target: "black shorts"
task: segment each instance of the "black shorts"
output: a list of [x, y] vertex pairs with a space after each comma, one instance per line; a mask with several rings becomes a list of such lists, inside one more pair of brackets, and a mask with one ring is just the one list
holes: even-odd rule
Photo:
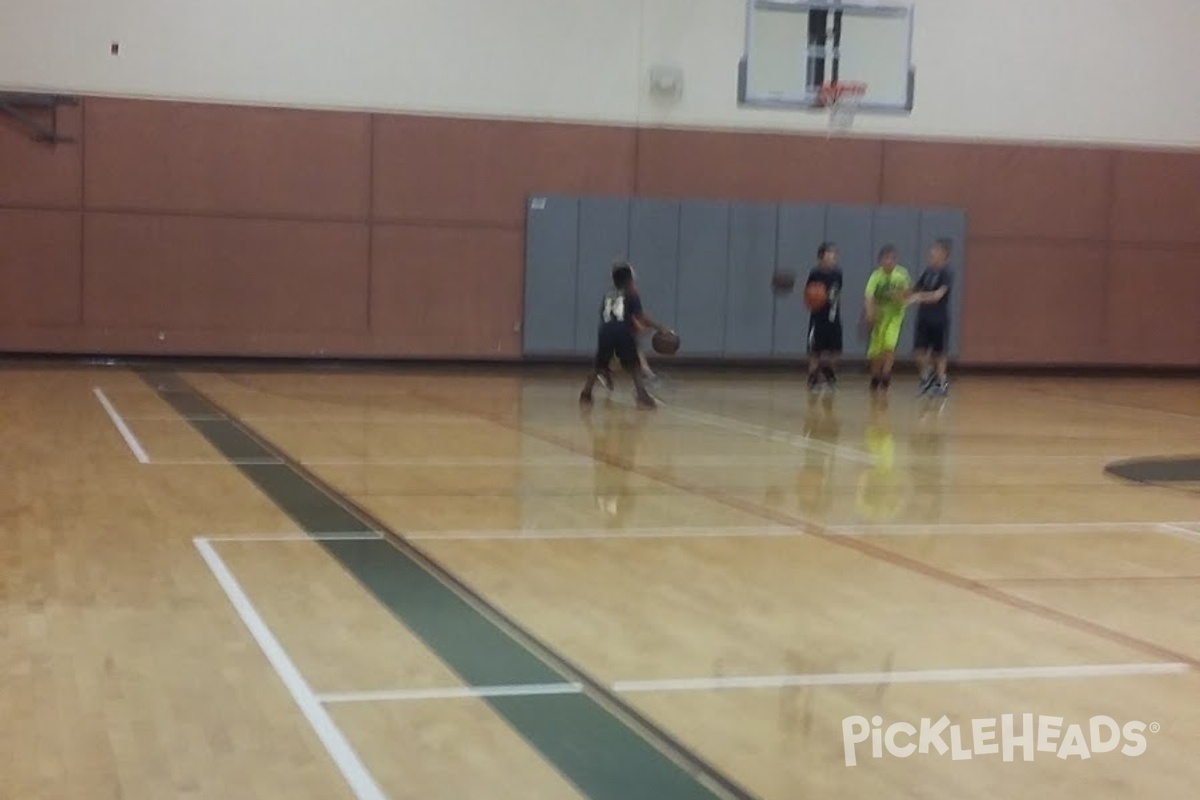
[[601, 325], [598, 334], [598, 341], [595, 362], [595, 368], [600, 371], [607, 370], [614, 355], [626, 371], [640, 369], [637, 341], [631, 328], [627, 324]]
[[841, 323], [817, 319], [810, 319], [808, 339], [808, 353], [813, 354], [821, 354], [825, 353], [840, 354], [843, 349], [843, 335]]
[[948, 325], [942, 321], [934, 321], [917, 319], [915, 331], [914, 349], [918, 351], [930, 351], [936, 355], [945, 353], [948, 336], [947, 331]]

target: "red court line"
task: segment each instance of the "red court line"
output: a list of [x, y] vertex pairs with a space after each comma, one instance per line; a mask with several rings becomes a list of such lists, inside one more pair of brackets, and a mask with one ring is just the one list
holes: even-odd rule
[[[556, 435], [532, 431], [499, 415], [492, 415], [459, 405], [441, 396], [424, 395], [432, 402], [443, 405], [456, 405], [466, 413], [564, 449], [651, 479], [693, 495], [705, 498], [751, 515], [793, 528], [833, 545], [853, 550], [861, 554], [1013, 608], [1167, 661], [1185, 663], [1200, 670], [1200, 659], [1135, 637], [1054, 608], [1008, 593], [996, 587], [857, 539], [832, 534], [825, 528], [786, 513], [776, 511], [725, 493], [677, 479], [663, 469], [640, 467], [631, 460], [617, 456], [595, 452], [570, 440]], [[638, 410], [632, 413], [654, 413]]]

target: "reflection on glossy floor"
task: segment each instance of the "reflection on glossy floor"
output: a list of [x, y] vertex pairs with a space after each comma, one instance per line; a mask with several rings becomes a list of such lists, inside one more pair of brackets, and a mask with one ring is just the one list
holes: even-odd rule
[[[118, 369], [23, 369], [3, 372], [0, 597], [1, 798], [694, 798], [1194, 798], [1200, 770], [1192, 755], [1200, 741], [1200, 495], [1120, 483], [1102, 471], [1111, 460], [1200, 450], [1200, 387], [1184, 381], [963, 378], [945, 404], [919, 399], [899, 380], [886, 404], [874, 403], [854, 378], [836, 397], [809, 397], [797, 377], [679, 374], [662, 386], [666, 405], [652, 414], [632, 409], [626, 388], [581, 413], [576, 374], [211, 372], [142, 374]], [[958, 733], [920, 734], [944, 716]]]

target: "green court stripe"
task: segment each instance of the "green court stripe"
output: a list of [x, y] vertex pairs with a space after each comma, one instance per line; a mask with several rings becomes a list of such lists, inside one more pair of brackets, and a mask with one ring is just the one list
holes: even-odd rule
[[[363, 531], [370, 530], [357, 516], [318, 490], [308, 481], [285, 464], [242, 464], [237, 467], [286, 513], [308, 533], [314, 534]], [[226, 445], [237, 443], [245, 444], [245, 436], [226, 423], [220, 428], [214, 427], [201, 431], [217, 448], [227, 455], [233, 448]], [[249, 458], [271, 458], [274, 454], [264, 449], [262, 455]]]
[[490, 698], [490, 704], [588, 797], [609, 800], [710, 800], [718, 796], [669, 760], [586, 694], [552, 696], [500, 697]]
[[[674, 761], [588, 693], [569, 695], [493, 697], [482, 698], [586, 796], [599, 800], [713, 800], [724, 797], [753, 800], [752, 796], [610, 695], [608, 699], [679, 757]], [[555, 671], [511, 633], [465, 599], [466, 586], [456, 592], [449, 584], [448, 573], [438, 577], [434, 562], [408, 543], [401, 546], [386, 540], [321, 540], [317, 542], [359, 581], [361, 585], [470, 686], [509, 685], [582, 682], [598, 690], [599, 684], [576, 669]], [[281, 464], [236, 464], [237, 468], [308, 533], [384, 530], [367, 515], [319, 481], [291, 464], [286, 456], [173, 374], [142, 373], [142, 378], [179, 412], [194, 415], [227, 415], [226, 419], [188, 420], [201, 435], [230, 460], [279, 459]], [[525, 636], [563, 665], [570, 663], [521, 630]], [[492, 616], [502, 618], [499, 611], [489, 608]], [[721, 786], [722, 794], [708, 786]], [[690, 764], [686, 770], [677, 760]]]
[[194, 393], [185, 391], [180, 393], [175, 393], [175, 396], [170, 399], [170, 401], [175, 410], [186, 416], [192, 416], [203, 415], [212, 413], [211, 408], [207, 403], [203, 402], [203, 398], [197, 397]]
[[503, 686], [562, 682], [561, 676], [513, 640], [427, 571], [388, 542], [380, 540], [339, 540], [322, 542], [323, 546], [358, 579], [367, 590], [415, 634], [470, 686]]

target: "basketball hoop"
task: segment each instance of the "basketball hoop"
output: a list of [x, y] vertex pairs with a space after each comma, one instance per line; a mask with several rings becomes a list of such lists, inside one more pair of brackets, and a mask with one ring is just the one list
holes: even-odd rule
[[817, 107], [830, 109], [830, 131], [845, 131], [851, 128], [860, 103], [866, 92], [867, 86], [866, 82], [848, 81], [823, 84], [817, 93]]

